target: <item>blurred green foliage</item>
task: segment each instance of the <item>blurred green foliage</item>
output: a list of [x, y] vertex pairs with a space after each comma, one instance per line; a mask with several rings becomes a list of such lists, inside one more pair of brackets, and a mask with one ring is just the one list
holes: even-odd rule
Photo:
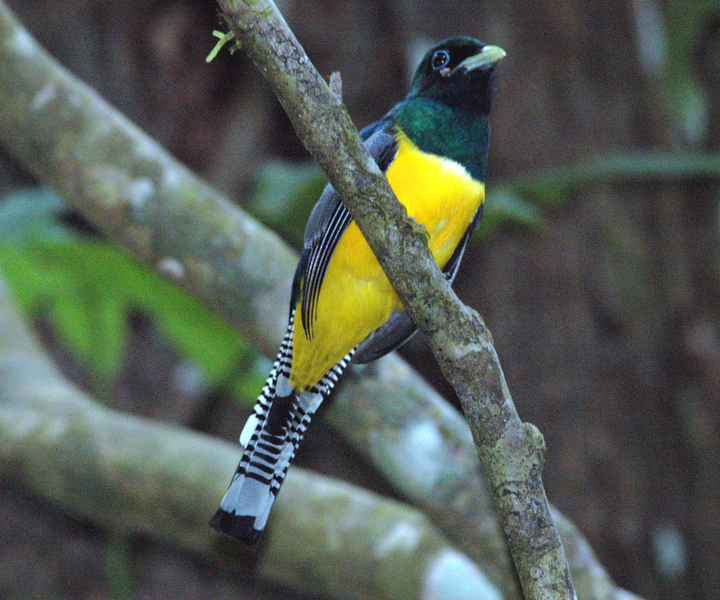
[[[117, 375], [122, 366], [129, 338], [129, 317], [135, 310], [150, 316], [165, 338], [181, 355], [197, 367], [211, 386], [226, 386], [243, 401], [251, 404], [262, 386], [268, 366], [238, 333], [180, 288], [140, 262], [123, 249], [99, 236], [86, 234], [60, 223], [58, 216], [66, 209], [56, 194], [42, 188], [17, 189], [0, 200], [0, 266], [24, 313], [44, 312], [62, 341], [103, 387]], [[602, 182], [642, 180], [679, 180], [691, 178], [720, 179], [720, 155], [707, 154], [635, 153], [602, 157], [573, 166], [548, 169], [488, 185], [484, 219], [473, 241], [484, 242], [506, 224], [537, 230], [545, 223], [544, 212], [564, 205], [581, 186]], [[266, 224], [281, 233], [292, 245], [301, 246], [305, 223], [326, 182], [322, 173], [315, 164], [271, 161], [264, 166], [247, 208]]]
[[276, 160], [268, 160], [259, 169], [254, 191], [245, 207], [253, 216], [278, 233], [291, 245], [296, 248], [301, 248], [306, 224], [313, 207], [325, 187], [326, 179], [321, 169], [313, 161], [295, 162]]
[[[555, 167], [536, 171], [502, 181], [496, 187], [510, 194], [519, 196], [539, 209], [551, 209], [560, 207], [568, 201], [577, 190], [584, 186], [602, 183], [612, 183], [636, 181], [680, 181], [692, 179], [705, 179], [716, 180], [720, 179], [720, 154], [689, 152], [676, 153], [666, 152], [636, 152], [632, 153], [620, 153], [594, 158], [575, 165]], [[493, 198], [491, 189], [490, 202]]]
[[[483, 220], [474, 237], [475, 242], [487, 241], [502, 226], [518, 226], [533, 230], [541, 228], [545, 221], [544, 211], [560, 208], [571, 200], [573, 193], [584, 186], [605, 183], [636, 181], [679, 181], [691, 179], [720, 179], [720, 154], [693, 152], [625, 152], [594, 158], [574, 165], [549, 168], [498, 181], [490, 181], [487, 185]], [[262, 222], [282, 235], [295, 248], [301, 247], [306, 222], [313, 207], [324, 187], [326, 180], [321, 170], [313, 163], [294, 163], [279, 161], [268, 161], [261, 169], [255, 191], [246, 208]]]
[[[301, 247], [306, 223], [314, 205], [322, 192], [327, 181], [320, 168], [313, 162], [297, 163], [274, 160], [267, 162], [260, 170], [255, 191], [246, 207], [250, 213], [263, 223], [279, 233], [292, 245], [297, 248]], [[487, 189], [487, 198], [482, 222], [475, 239], [486, 239], [504, 224], [510, 224], [533, 228], [543, 225], [543, 217], [541, 211], [536, 205], [517, 193], [510, 187], [490, 184]]]
[[[710, 106], [710, 94], [716, 94], [717, 90], [707, 89], [708, 81], [702, 81], [701, 71], [709, 65], [702, 65], [709, 60], [717, 67], [720, 50], [720, 0], [664, 0], [661, 4], [667, 45], [661, 80], [662, 90], [671, 111], [675, 115], [686, 140], [692, 143], [705, 143]], [[709, 55], [716, 54], [714, 58]]]
[[265, 364], [254, 369], [257, 354], [238, 333], [184, 291], [149, 268], [119, 246], [95, 235], [89, 235], [60, 223], [58, 217], [65, 207], [54, 193], [41, 188], [14, 190], [0, 201], [0, 267], [22, 310], [27, 314], [43, 311], [63, 343], [103, 387], [117, 375], [122, 366], [129, 339], [129, 316], [138, 310], [152, 318], [166, 340], [186, 359], [196, 366], [210, 385], [230, 385], [231, 391], [249, 403], [254, 400], [265, 379]]

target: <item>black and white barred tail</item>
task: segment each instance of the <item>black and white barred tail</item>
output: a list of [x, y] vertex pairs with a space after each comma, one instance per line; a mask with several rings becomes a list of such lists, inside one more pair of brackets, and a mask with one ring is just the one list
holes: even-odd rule
[[218, 510], [210, 522], [210, 526], [220, 532], [239, 539], [253, 549], [257, 547], [266, 524], [270, 510], [313, 414], [332, 389], [351, 358], [352, 352], [331, 369], [317, 384], [307, 391], [298, 392], [292, 386], [289, 379], [292, 360], [292, 339], [294, 323], [293, 314], [279, 353], [270, 375], [240, 436], [240, 444], [246, 447], [236, 472]]

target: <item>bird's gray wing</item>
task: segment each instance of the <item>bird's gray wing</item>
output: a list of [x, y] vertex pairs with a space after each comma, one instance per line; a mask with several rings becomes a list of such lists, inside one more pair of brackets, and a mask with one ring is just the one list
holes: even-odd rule
[[[304, 247], [295, 277], [292, 308], [301, 300], [301, 315], [303, 327], [308, 337], [312, 337], [312, 326], [316, 315], [317, 301], [324, 276], [331, 257], [341, 236], [352, 220], [351, 215], [332, 186], [327, 184], [309, 218], [304, 237]], [[360, 132], [366, 145], [383, 172], [387, 170], [397, 151], [397, 143], [389, 122], [379, 121]]]

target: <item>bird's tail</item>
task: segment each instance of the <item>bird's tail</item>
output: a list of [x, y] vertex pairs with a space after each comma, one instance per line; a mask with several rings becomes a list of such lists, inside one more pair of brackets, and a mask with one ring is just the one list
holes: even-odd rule
[[222, 533], [238, 538], [253, 549], [259, 544], [270, 510], [313, 414], [331, 390], [349, 360], [350, 355], [341, 361], [310, 390], [298, 392], [289, 384], [289, 365], [292, 354], [291, 338], [287, 334], [277, 360], [255, 406], [255, 411], [248, 420], [240, 436], [240, 443], [246, 448], [236, 472], [218, 510], [210, 522], [210, 526]]
[[239, 439], [245, 450], [229, 488], [210, 524], [216, 530], [239, 539], [253, 548], [257, 547], [272, 505], [313, 413], [322, 400], [321, 396], [307, 392], [299, 394], [291, 390], [287, 395], [270, 397], [260, 396], [255, 413], [248, 420]]

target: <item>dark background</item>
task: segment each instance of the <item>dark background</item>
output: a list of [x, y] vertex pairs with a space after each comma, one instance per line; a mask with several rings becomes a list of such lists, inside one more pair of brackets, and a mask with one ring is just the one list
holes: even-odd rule
[[[579, 526], [614, 579], [622, 586], [648, 598], [720, 598], [720, 307], [717, 180], [657, 175], [635, 177], [587, 177], [551, 205], [541, 205], [546, 224], [536, 229], [508, 223], [468, 252], [456, 286], [464, 300], [480, 311], [490, 328], [520, 415], [540, 427], [549, 447], [545, 478], [549, 499]], [[630, 151], [717, 152], [720, 138], [720, 7], [717, 2], [655, 2], [651, 0], [591, 2], [514, 0], [510, 2], [303, 0], [278, 5], [322, 75], [341, 71], [344, 100], [359, 128], [375, 120], [404, 95], [420, 53], [432, 43], [450, 35], [472, 35], [503, 47], [509, 54], [499, 68], [488, 177], [488, 203], [493, 203], [493, 187], [544, 168], [580, 165], [599, 157], [612, 158]], [[212, 1], [87, 0], [32, 2], [8, 2], [39, 41], [58, 59], [189, 166], [241, 203], [253, 191], [260, 165], [272, 157], [301, 162], [308, 158], [273, 96], [243, 54], [222, 52], [209, 66], [204, 60], [214, 43], [212, 29], [225, 29]], [[251, 580], [240, 582], [195, 558], [149, 542], [120, 540], [60, 514], [17, 491], [5, 492], [0, 508], [3, 583], [18, 580], [17, 597], [30, 587], [42, 597], [122, 597], [125, 588], [144, 598], [279, 597], [291, 594]], [[134, 345], [115, 391], [118, 404], [152, 416], [172, 363], [172, 351], [154, 339], [152, 323], [134, 315]], [[429, 353], [418, 339], [402, 352], [450, 397]], [[32, 180], [6, 155], [0, 164], [1, 191]], [[302, 458], [308, 465], [333, 463], [328, 445], [310, 442]], [[239, 430], [235, 415], [225, 423], [216, 415], [206, 429], [233, 438]], [[65, 369], [83, 379], [65, 355]]]

